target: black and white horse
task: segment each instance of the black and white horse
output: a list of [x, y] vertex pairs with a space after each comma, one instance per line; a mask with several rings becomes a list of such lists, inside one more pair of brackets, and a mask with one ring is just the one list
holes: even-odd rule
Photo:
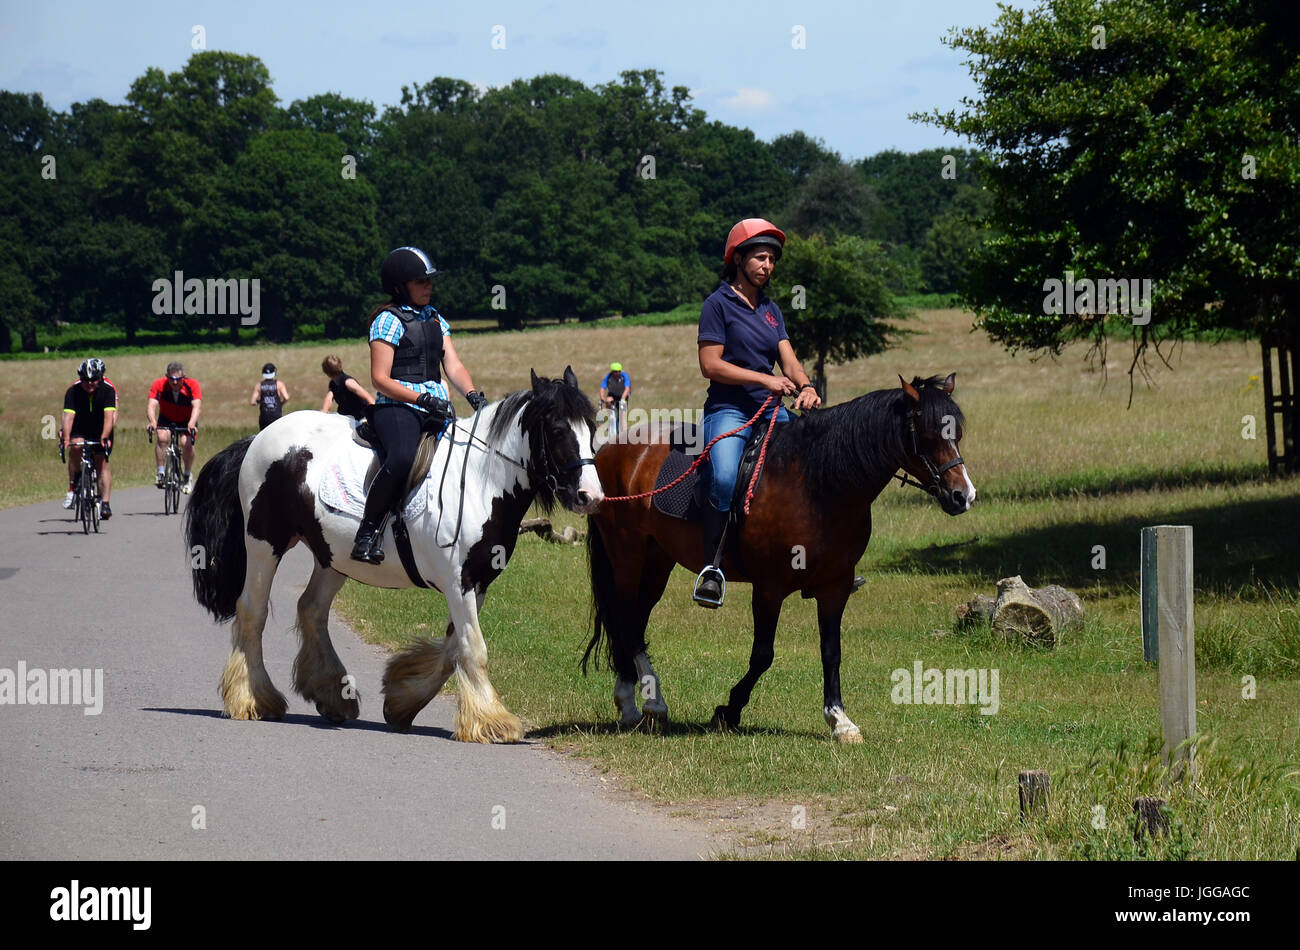
[[[406, 521], [418, 576], [445, 595], [450, 613], [445, 639], [422, 641], [390, 660], [384, 675], [384, 718], [395, 729], [403, 731], [456, 671], [460, 690], [455, 736], [462, 741], [513, 742], [523, 738], [522, 724], [502, 703], [486, 674], [486, 647], [478, 619], [485, 592], [513, 553], [521, 520], [534, 501], [549, 510], [557, 499], [575, 513], [593, 512], [604, 496], [590, 456], [595, 424], [594, 408], [567, 367], [562, 381], [532, 378], [532, 387], [481, 408], [476, 421], [460, 420], [441, 437], [428, 477], [415, 491], [427, 494], [405, 510], [423, 509]], [[294, 689], [334, 723], [359, 716], [359, 697], [330, 641], [326, 625], [330, 604], [348, 576], [373, 587], [400, 588], [415, 586], [402, 565], [390, 525], [384, 539], [385, 560], [380, 566], [351, 560], [348, 555], [359, 520], [358, 512], [332, 507], [321, 500], [322, 478], [338, 478], [338, 458], [345, 452], [367, 451], [352, 444], [353, 422], [341, 415], [302, 411], [290, 413], [255, 436], [233, 444], [212, 458], [200, 473], [186, 511], [186, 536], [191, 552], [201, 549], [206, 565], [193, 571], [195, 597], [220, 623], [233, 618], [232, 651], [220, 681], [225, 715], [237, 719], [279, 719], [288, 707], [263, 665], [262, 640], [272, 580], [284, 553], [301, 540], [316, 558], [312, 576], [296, 607], [301, 644], [294, 663]]]

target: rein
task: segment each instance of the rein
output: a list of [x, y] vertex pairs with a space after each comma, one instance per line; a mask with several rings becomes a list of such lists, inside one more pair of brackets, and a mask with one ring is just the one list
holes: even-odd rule
[[[604, 502], [627, 501], [650, 497], [669, 490], [682, 482], [694, 472], [709, 455], [713, 445], [722, 439], [739, 433], [757, 422], [767, 408], [776, 398], [776, 394], [770, 394], [756, 413], [746, 422], [732, 430], [721, 434], [710, 441], [697, 458], [678, 478], [658, 489], [642, 493], [624, 496], [605, 496]], [[772, 430], [770, 426], [764, 441], [763, 448], [746, 496], [745, 509], [747, 514], [755, 483], [762, 467], [767, 446]], [[778, 399], [772, 415], [773, 423], [782, 404]]]
[[[559, 478], [576, 468], [589, 464], [594, 465], [594, 458], [579, 458], [561, 467], [551, 459], [546, 441], [544, 424], [541, 428], [541, 448], [545, 471], [544, 480], [551, 492], [563, 498], [572, 493], [570, 487], [559, 484]], [[466, 455], [471, 444], [476, 444], [514, 465], [527, 474], [527, 465], [506, 455], [485, 440], [475, 436], [481, 413], [476, 410], [466, 444]], [[458, 511], [455, 530], [451, 540], [447, 544], [437, 543], [440, 549], [450, 548], [458, 541], [462, 523], [468, 465], [468, 457], [462, 468], [459, 490]], [[434, 532], [436, 538], [440, 529], [444, 507], [442, 491], [452, 454], [450, 448], [439, 484], [439, 518]], [[453, 420], [448, 431], [454, 431], [460, 428], [458, 420]]]

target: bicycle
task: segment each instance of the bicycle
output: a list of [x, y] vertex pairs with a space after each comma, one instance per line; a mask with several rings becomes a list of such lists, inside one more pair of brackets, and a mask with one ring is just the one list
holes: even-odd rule
[[[99, 534], [101, 500], [94, 458], [95, 451], [106, 452], [101, 442], [80, 442], [81, 448], [80, 468], [74, 492], [73, 521], [82, 521], [83, 533], [89, 534], [92, 529]], [[66, 461], [65, 447], [61, 442], [60, 447], [60, 461]]]
[[617, 441], [624, 427], [628, 400], [624, 399], [615, 399], [611, 408], [607, 409], [609, 441]]
[[[179, 513], [179, 508], [181, 488], [184, 482], [181, 450], [178, 433], [190, 434], [187, 426], [161, 425], [156, 427], [150, 426], [148, 430], [148, 440], [152, 444], [155, 429], [167, 428], [171, 433], [166, 455], [163, 486], [164, 494], [164, 514]], [[196, 441], [196, 434], [190, 438]]]

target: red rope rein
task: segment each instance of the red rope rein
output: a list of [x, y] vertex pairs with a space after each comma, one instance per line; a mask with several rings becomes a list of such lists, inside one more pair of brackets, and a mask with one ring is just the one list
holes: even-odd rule
[[[609, 502], [629, 501], [649, 497], [666, 491], [679, 484], [694, 472], [709, 455], [712, 447], [720, 440], [737, 434], [754, 424], [773, 401], [777, 399], [776, 394], [770, 394], [758, 411], [746, 422], [731, 431], [720, 434], [710, 441], [697, 458], [681, 475], [668, 484], [658, 489], [633, 495], [619, 496], [606, 496], [602, 501]], [[771, 431], [769, 427], [757, 465], [746, 496], [745, 505], [746, 515], [749, 510], [749, 502], [752, 497], [754, 486], [762, 467]], [[780, 399], [773, 411], [773, 422], [781, 406]]]

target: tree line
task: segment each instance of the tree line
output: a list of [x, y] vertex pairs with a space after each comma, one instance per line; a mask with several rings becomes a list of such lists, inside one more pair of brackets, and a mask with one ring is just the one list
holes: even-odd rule
[[[213, 50], [197, 53], [176, 73], [151, 68], [134, 81], [122, 106], [95, 99], [58, 113], [38, 94], [0, 91], [0, 350], [36, 348], [36, 330], [59, 321], [117, 325], [128, 344], [142, 331], [206, 327], [238, 341], [238, 317], [158, 306], [158, 280], [260, 280], [259, 330], [271, 341], [286, 341], [310, 329], [331, 338], [363, 332], [369, 311], [383, 296], [377, 285], [378, 264], [391, 247], [418, 243], [440, 269], [434, 303], [451, 316], [488, 316], [507, 329], [537, 321], [656, 311], [699, 300], [717, 285], [723, 237], [739, 217], [767, 216], [786, 229], [805, 268], [784, 275], [835, 274], [845, 260], [872, 267], [873, 296], [822, 309], [870, 348], [883, 340], [894, 294], [955, 290], [970, 252], [983, 238], [974, 220], [988, 210], [971, 151], [885, 152], [853, 163], [798, 130], [769, 141], [707, 117], [683, 86], [667, 87], [659, 70], [630, 71], [594, 88], [553, 73], [486, 90], [443, 76], [402, 89], [400, 104], [378, 112], [373, 104], [326, 92], [282, 107], [258, 58]], [[816, 286], [800, 285], [808, 309], [833, 303], [827, 280]], [[776, 291], [791, 305], [798, 281], [788, 278]]]

